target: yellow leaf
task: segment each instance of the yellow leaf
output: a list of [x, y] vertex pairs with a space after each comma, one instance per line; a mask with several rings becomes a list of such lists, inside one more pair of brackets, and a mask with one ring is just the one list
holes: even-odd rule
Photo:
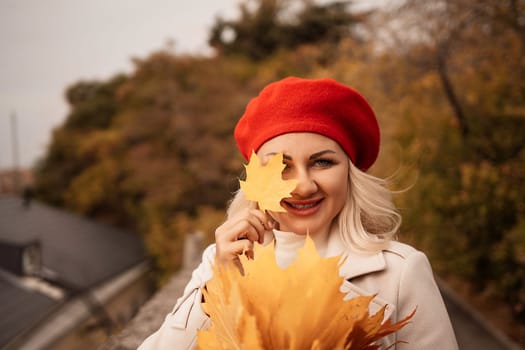
[[297, 180], [282, 180], [282, 172], [286, 165], [283, 162], [283, 157], [282, 153], [278, 153], [270, 158], [267, 164], [262, 165], [255, 152], [252, 152], [248, 165], [245, 165], [246, 171], [246, 181], [240, 180], [240, 187], [247, 199], [258, 203], [259, 207], [262, 211], [268, 210], [276, 212], [285, 212], [280, 203], [282, 199], [290, 196], [290, 194], [295, 188], [297, 184]]
[[395, 332], [406, 324], [413, 314], [394, 324], [388, 320], [383, 323], [384, 308], [374, 315], [369, 316], [369, 305], [374, 296], [360, 296], [344, 300], [344, 295], [339, 289], [344, 280], [338, 273], [340, 257], [323, 258], [318, 255], [313, 241], [308, 236], [305, 245], [299, 250], [297, 260], [285, 269], [280, 268], [276, 263], [273, 245], [262, 246], [255, 244], [255, 259], [251, 260], [241, 255], [242, 271], [234, 267], [224, 267], [216, 263], [213, 268], [213, 277], [203, 290], [204, 299], [203, 308], [210, 315], [211, 327], [198, 333], [198, 349], [239, 349], [260, 350], [279, 349], [302, 350], [340, 350], [377, 349], [375, 342], [386, 335]]

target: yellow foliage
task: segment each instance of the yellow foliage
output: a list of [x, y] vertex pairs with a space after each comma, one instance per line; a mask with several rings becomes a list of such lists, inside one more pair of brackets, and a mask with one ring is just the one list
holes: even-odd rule
[[219, 350], [234, 349], [288, 349], [292, 350], [307, 349], [379, 349], [373, 343], [388, 334], [395, 332], [406, 324], [413, 314], [393, 325], [389, 321], [383, 322], [384, 308], [371, 317], [368, 312], [368, 305], [375, 296], [362, 296], [343, 301], [344, 294], [339, 290], [344, 278], [339, 276], [338, 271], [340, 257], [320, 258], [313, 242], [308, 236], [304, 247], [299, 250], [297, 260], [285, 269], [281, 269], [276, 263], [273, 245], [255, 247], [256, 258], [252, 261], [241, 255], [242, 273], [236, 267], [226, 267], [217, 263], [213, 266], [214, 276], [207, 284], [203, 291], [204, 299], [203, 308], [211, 319], [211, 328], [198, 332], [198, 349], [215, 349]]
[[283, 154], [281, 153], [272, 156], [266, 164], [262, 165], [255, 152], [252, 152], [248, 165], [245, 165], [247, 176], [246, 181], [240, 181], [240, 187], [247, 199], [258, 202], [259, 207], [262, 211], [269, 210], [276, 212], [285, 212], [284, 208], [281, 207], [280, 202], [283, 198], [289, 197], [291, 192], [295, 189], [298, 180], [282, 180], [282, 172], [285, 167], [283, 163]]
[[112, 189], [115, 179], [118, 175], [119, 171], [118, 164], [114, 161], [110, 159], [106, 159], [87, 168], [72, 180], [69, 186], [68, 192], [66, 192], [65, 199], [68, 204], [78, 212], [82, 213], [86, 213], [95, 208], [106, 200]]

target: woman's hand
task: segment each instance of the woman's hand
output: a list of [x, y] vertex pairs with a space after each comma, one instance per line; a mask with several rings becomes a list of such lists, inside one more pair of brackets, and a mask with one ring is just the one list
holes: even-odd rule
[[215, 230], [216, 256], [220, 263], [232, 263], [239, 264], [239, 255], [244, 254], [249, 258], [253, 258], [253, 246], [254, 242], [258, 242], [262, 244], [264, 240], [264, 233], [274, 228], [273, 219], [267, 214], [257, 209], [251, 209], [247, 208], [230, 218]]

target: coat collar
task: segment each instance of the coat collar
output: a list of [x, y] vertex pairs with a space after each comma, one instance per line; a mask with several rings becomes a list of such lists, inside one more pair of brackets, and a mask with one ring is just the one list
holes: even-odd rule
[[340, 276], [344, 277], [347, 280], [370, 273], [380, 271], [386, 269], [386, 264], [383, 252], [379, 252], [374, 254], [367, 255], [353, 252], [349, 251], [341, 258], [344, 259], [341, 264], [339, 271]]
[[341, 263], [339, 271], [340, 276], [343, 277], [347, 280], [370, 273], [383, 270], [386, 266], [384, 255], [382, 251], [367, 254], [350, 249], [341, 239], [339, 232], [333, 230], [327, 243], [326, 253], [325, 256], [334, 256], [341, 255]]

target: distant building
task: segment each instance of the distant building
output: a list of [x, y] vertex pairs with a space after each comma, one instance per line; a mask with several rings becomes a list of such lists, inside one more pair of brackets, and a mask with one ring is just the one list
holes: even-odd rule
[[112, 332], [127, 322], [150, 295], [151, 291], [146, 275], [148, 268], [143, 242], [136, 234], [91, 221], [85, 218], [36, 202], [25, 202], [19, 197], [11, 195], [0, 195], [0, 316], [0, 349], [94, 349]]
[[32, 186], [34, 181], [33, 174], [31, 170], [27, 169], [21, 169], [19, 170], [0, 170], [0, 194], [10, 194], [17, 193], [25, 188]]

